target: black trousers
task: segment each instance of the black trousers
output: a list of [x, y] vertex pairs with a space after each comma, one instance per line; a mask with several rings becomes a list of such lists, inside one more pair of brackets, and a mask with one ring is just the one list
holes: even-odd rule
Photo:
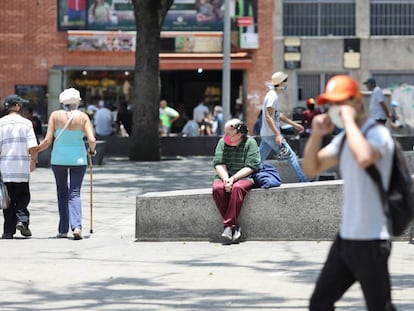
[[396, 310], [391, 301], [391, 296], [390, 279], [388, 267], [388, 260], [391, 249], [391, 242], [387, 240], [357, 241], [358, 240], [343, 240], [338, 236], [331, 247], [329, 254], [320, 275], [310, 301], [310, 311], [331, 311], [335, 309], [334, 305], [353, 284], [357, 281], [359, 282], [366, 302], [367, 310], [371, 311]]
[[21, 222], [25, 223], [29, 226], [29, 220], [30, 214], [27, 207], [30, 201], [30, 197], [29, 182], [5, 182], [11, 201], [8, 209], [3, 210], [4, 220], [4, 233], [16, 234], [16, 226], [17, 222]]

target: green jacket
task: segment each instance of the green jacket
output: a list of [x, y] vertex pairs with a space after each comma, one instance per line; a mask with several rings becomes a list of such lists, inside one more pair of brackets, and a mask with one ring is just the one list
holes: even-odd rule
[[[246, 137], [238, 146], [229, 146], [225, 144], [222, 137], [217, 144], [213, 161], [214, 167], [217, 165], [226, 165], [230, 177], [238, 171], [244, 167], [252, 168], [254, 172], [258, 170], [261, 162], [260, 157], [259, 148], [255, 139], [250, 137]], [[215, 179], [220, 179], [216, 173]], [[248, 179], [253, 180], [249, 175]]]

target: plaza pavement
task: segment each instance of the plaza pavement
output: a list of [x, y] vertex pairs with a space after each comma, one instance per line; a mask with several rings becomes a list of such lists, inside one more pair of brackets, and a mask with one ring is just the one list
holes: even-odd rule
[[[280, 241], [265, 242], [247, 241], [238, 245], [225, 246], [209, 242], [134, 242], [136, 195], [147, 192], [192, 188], [210, 187], [213, 172], [210, 157], [174, 158], [159, 162], [130, 162], [122, 158], [105, 159], [104, 165], [93, 167], [93, 234], [89, 234], [90, 224], [89, 170], [86, 175], [82, 190], [84, 239], [80, 241], [54, 238], [58, 220], [54, 179], [50, 168], [39, 168], [33, 173], [30, 185], [32, 196], [30, 204], [32, 239], [23, 239], [18, 232], [14, 240], [0, 240], [0, 311], [63, 310], [212, 310], [307, 310], [308, 299], [331, 242], [327, 241], [300, 242]], [[399, 310], [414, 310], [414, 245], [395, 241], [390, 262], [392, 277], [394, 301]], [[360, 288], [355, 284], [337, 305], [338, 310], [365, 311]]]

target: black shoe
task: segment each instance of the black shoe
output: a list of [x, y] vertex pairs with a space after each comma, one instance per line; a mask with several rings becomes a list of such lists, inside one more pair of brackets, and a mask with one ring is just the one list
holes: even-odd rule
[[21, 235], [25, 237], [29, 237], [33, 235], [32, 234], [29, 228], [26, 224], [22, 222], [18, 222], [16, 226], [16, 229], [20, 231]]
[[3, 233], [2, 235], [2, 239], [13, 239], [13, 234], [11, 233]]
[[411, 238], [410, 239], [409, 244], [414, 244], [414, 237], [413, 237]]
[[241, 234], [242, 236], [241, 227], [236, 226], [238, 227], [233, 228], [235, 229], [234, 230], [232, 238], [232, 243], [236, 244], [240, 242]]

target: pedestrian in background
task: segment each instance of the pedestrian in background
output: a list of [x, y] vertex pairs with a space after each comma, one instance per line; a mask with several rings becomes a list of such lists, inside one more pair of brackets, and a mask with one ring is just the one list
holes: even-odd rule
[[178, 120], [180, 116], [179, 112], [172, 108], [168, 106], [167, 101], [165, 100], [161, 100], [160, 102], [159, 113], [161, 129], [163, 136], [167, 136], [169, 135], [171, 131], [171, 127], [174, 122]]
[[122, 126], [126, 132], [127, 136], [130, 136], [132, 132], [132, 121], [133, 115], [132, 111], [128, 109], [128, 103], [124, 101], [119, 104], [118, 112], [117, 113], [116, 122], [119, 130], [121, 133]]
[[320, 111], [317, 109], [315, 109], [315, 102], [314, 98], [308, 98], [306, 102], [307, 108], [307, 109], [303, 111], [301, 118], [302, 122], [302, 125], [305, 129], [301, 136], [304, 137], [309, 137], [311, 130], [312, 121], [315, 115], [320, 114]]
[[28, 205], [30, 201], [30, 191], [29, 186], [30, 172], [34, 170], [37, 160], [37, 155], [36, 151], [37, 143], [36, 136], [34, 132], [33, 125], [31, 121], [21, 116], [21, 112], [24, 103], [30, 102], [15, 94], [7, 96], [4, 106], [8, 114], [0, 119], [0, 144], [1, 156], [0, 165], [1, 175], [7, 189], [10, 199], [10, 204], [7, 209], [3, 209], [4, 225], [3, 239], [12, 239], [17, 230], [25, 237], [30, 237], [32, 234], [29, 228], [30, 213], [28, 209]]
[[95, 130], [96, 138], [99, 140], [106, 140], [114, 134], [114, 120], [112, 112], [108, 107], [110, 105], [101, 100], [100, 100], [98, 105], [99, 109], [95, 114], [93, 119], [94, 121]]
[[[58, 98], [63, 105], [63, 109], [52, 112], [49, 119], [47, 132], [45, 138], [40, 144], [37, 152], [41, 152], [49, 147], [52, 143], [55, 136], [51, 156], [51, 163], [56, 182], [59, 214], [58, 238], [66, 238], [68, 235], [69, 227], [73, 232], [73, 236], [76, 241], [82, 239], [82, 208], [80, 195], [82, 182], [86, 171], [87, 163], [87, 152], [91, 155], [95, 155], [96, 140], [94, 136], [91, 122], [87, 114], [78, 110], [81, 99], [79, 91], [73, 88], [64, 90]], [[87, 139], [89, 147], [87, 151], [83, 139], [85, 135]]]
[[392, 118], [392, 115], [387, 106], [384, 99], [384, 95], [382, 89], [376, 84], [376, 80], [372, 78], [368, 78], [363, 84], [365, 84], [368, 90], [371, 91], [370, 104], [369, 106], [370, 116], [379, 123], [386, 124], [387, 118]]
[[287, 83], [288, 75], [283, 72], [277, 72], [272, 75], [270, 88], [264, 99], [262, 111], [262, 123], [260, 131], [261, 140], [260, 147], [260, 152], [261, 160], [265, 161], [272, 150], [277, 154], [283, 153], [291, 167], [297, 176], [300, 182], [307, 182], [308, 179], [303, 172], [297, 156], [281, 133], [281, 121], [292, 126], [300, 133], [304, 131], [303, 126], [287, 118], [280, 110], [279, 95], [287, 90], [288, 85]]
[[221, 106], [219, 105], [215, 105], [213, 111], [213, 116], [214, 120], [213, 125], [213, 135], [220, 136], [222, 135], [223, 131], [223, 111]]
[[[362, 96], [357, 82], [348, 76], [339, 75], [329, 79], [324, 93], [317, 98], [317, 104], [327, 104], [329, 108], [328, 112], [314, 117], [310, 136], [305, 147], [303, 164], [306, 174], [311, 177], [331, 167], [339, 165], [344, 180], [342, 218], [339, 233], [330, 249], [327, 259], [317, 281], [310, 303], [310, 311], [335, 310], [334, 305], [355, 282], [359, 282], [369, 311], [395, 310], [391, 302], [391, 291], [388, 261], [391, 249], [391, 235], [389, 231], [381, 197], [376, 185], [365, 169], [371, 165], [375, 165], [381, 173], [383, 186], [386, 191], [390, 182], [394, 145], [390, 132], [386, 127], [376, 124], [375, 120], [367, 117], [364, 111]], [[344, 129], [326, 146], [321, 149], [323, 136], [333, 133], [334, 126]]]
[[196, 106], [194, 107], [193, 112], [193, 120], [197, 122], [199, 124], [203, 121], [206, 112], [209, 112], [209, 108], [202, 102], [201, 102]]
[[238, 119], [232, 119], [225, 123], [224, 132], [224, 137], [219, 140], [216, 147], [213, 163], [216, 171], [216, 175], [213, 184], [213, 198], [218, 209], [223, 219], [224, 229], [221, 235], [223, 244], [236, 243], [240, 240], [241, 234], [241, 229], [238, 223], [238, 219], [245, 196], [249, 190], [253, 188], [254, 184], [251, 174], [259, 169], [260, 161], [260, 156], [258, 146], [254, 138], [247, 136], [248, 131], [247, 126]]

